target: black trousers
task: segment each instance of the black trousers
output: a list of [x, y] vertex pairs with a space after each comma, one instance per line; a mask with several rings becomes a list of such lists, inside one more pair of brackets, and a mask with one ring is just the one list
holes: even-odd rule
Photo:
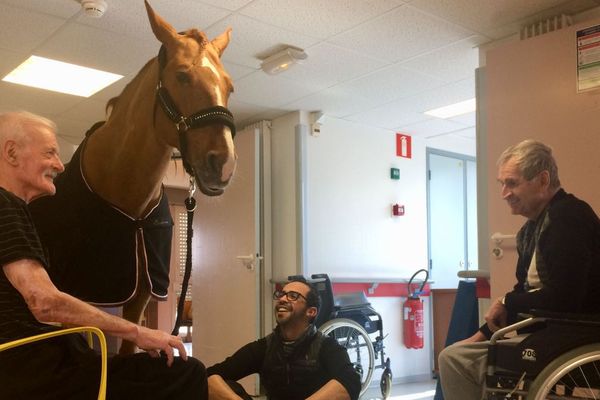
[[[90, 349], [80, 335], [74, 334], [40, 342], [0, 353], [0, 399], [23, 400], [67, 399], [74, 400], [90, 400], [97, 399], [100, 376], [100, 356]], [[199, 360], [189, 357], [186, 362], [177, 357], [172, 366], [167, 366], [165, 357], [153, 358], [144, 352], [128, 356], [115, 356], [108, 359], [108, 369], [107, 399], [112, 400], [142, 399], [147, 400], [197, 399], [208, 400], [208, 392], [205, 367]]]

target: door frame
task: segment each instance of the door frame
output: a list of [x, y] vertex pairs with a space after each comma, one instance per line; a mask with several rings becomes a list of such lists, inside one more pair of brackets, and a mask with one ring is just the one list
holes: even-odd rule
[[[456, 159], [464, 162], [463, 169], [463, 192], [464, 232], [464, 246], [463, 250], [465, 257], [465, 263], [464, 268], [468, 270], [468, 263], [467, 259], [468, 255], [468, 234], [467, 225], [468, 221], [467, 196], [467, 173], [466, 162], [469, 161], [475, 162], [476, 172], [478, 168], [475, 157], [467, 155], [438, 149], [426, 147], [426, 188], [427, 210], [427, 245], [428, 263], [427, 270], [431, 273], [432, 262], [431, 245], [431, 204], [430, 181], [430, 155], [434, 155]], [[478, 237], [475, 237], [475, 246], [478, 246]], [[478, 208], [478, 203], [476, 198], [476, 203]]]

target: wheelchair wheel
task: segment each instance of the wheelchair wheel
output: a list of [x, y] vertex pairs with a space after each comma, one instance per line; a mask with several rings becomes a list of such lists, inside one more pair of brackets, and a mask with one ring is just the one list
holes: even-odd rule
[[325, 322], [319, 329], [323, 334], [333, 338], [343, 347], [347, 350], [350, 359], [361, 378], [361, 395], [365, 392], [371, 382], [374, 365], [375, 354], [371, 340], [368, 334], [363, 328], [353, 320], [343, 318], [339, 318]]
[[527, 400], [558, 399], [596, 399], [600, 398], [600, 344], [597, 343], [576, 348], [562, 355], [546, 366], [533, 382], [529, 390]]
[[392, 373], [390, 365], [390, 360], [388, 357], [385, 363], [385, 368], [382, 374], [380, 381], [380, 387], [382, 395], [383, 400], [387, 400], [391, 392], [392, 384]]

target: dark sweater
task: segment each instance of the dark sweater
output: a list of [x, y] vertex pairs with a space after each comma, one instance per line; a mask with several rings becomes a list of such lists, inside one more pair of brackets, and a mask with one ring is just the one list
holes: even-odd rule
[[[600, 313], [600, 220], [593, 210], [587, 203], [560, 189], [555, 195], [537, 220], [530, 220], [525, 223], [517, 235], [518, 262], [516, 272], [517, 282], [512, 291], [506, 294], [505, 303], [508, 313], [508, 323], [514, 323], [518, 313], [527, 313], [534, 309], [556, 312], [581, 313], [585, 314]], [[533, 255], [537, 251], [536, 264], [541, 284], [541, 290], [529, 291], [527, 285], [527, 274]], [[489, 338], [490, 332], [485, 325], [481, 329]]]

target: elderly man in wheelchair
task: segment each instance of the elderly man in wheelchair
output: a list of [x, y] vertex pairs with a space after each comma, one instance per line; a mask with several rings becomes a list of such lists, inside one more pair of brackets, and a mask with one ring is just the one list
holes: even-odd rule
[[[600, 313], [600, 220], [588, 204], [561, 189], [556, 163], [548, 146], [532, 140], [526, 140], [505, 150], [498, 161], [498, 180], [502, 187], [502, 196], [507, 202], [513, 214], [522, 215], [528, 219], [517, 235], [518, 262], [516, 271], [517, 283], [512, 291], [493, 302], [485, 317], [486, 323], [471, 337], [446, 348], [440, 353], [439, 360], [441, 384], [445, 400], [513, 399], [600, 398], [600, 366], [594, 365], [600, 354], [600, 319], [594, 321], [589, 315]], [[519, 313], [535, 315], [519, 321]], [[501, 340], [508, 332], [518, 333], [510, 338]]]

